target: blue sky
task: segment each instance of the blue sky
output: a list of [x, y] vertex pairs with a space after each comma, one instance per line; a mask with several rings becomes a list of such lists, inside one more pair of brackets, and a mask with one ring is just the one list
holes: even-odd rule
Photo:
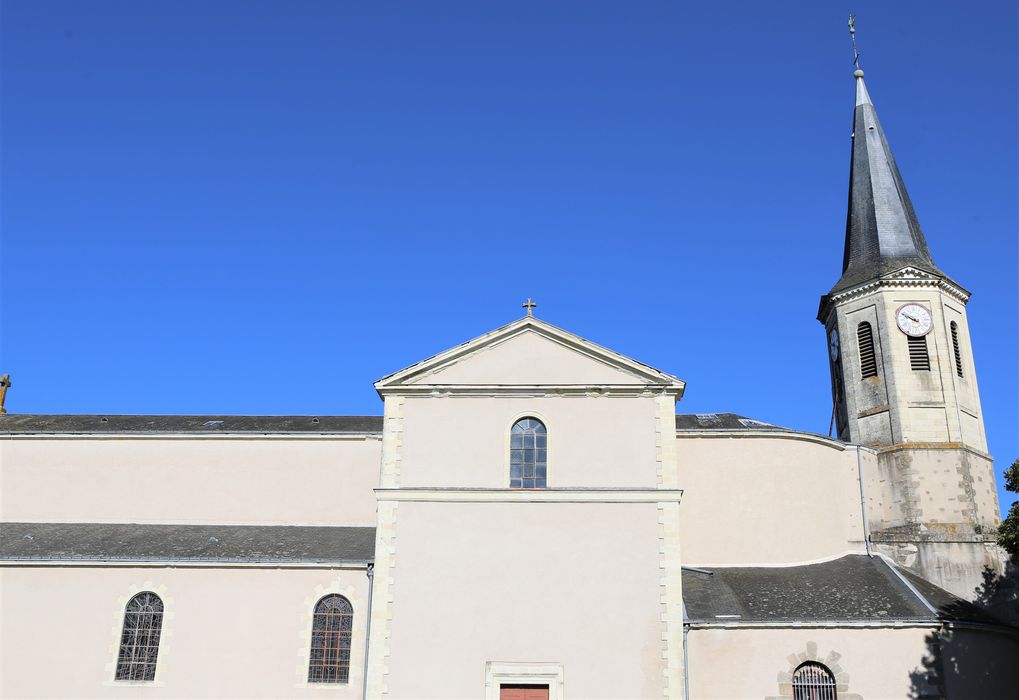
[[[734, 412], [814, 432], [827, 432], [831, 409], [823, 330], [815, 319], [818, 299], [840, 276], [854, 83], [843, 7], [831, 3], [529, 2], [156, 2], [8, 0], [2, 4], [2, 333], [0, 367], [14, 378], [7, 405], [12, 412], [131, 413], [379, 414], [372, 380], [516, 318], [524, 297], [536, 298], [540, 317], [687, 380], [681, 412]], [[1017, 7], [1012, 1], [965, 6], [956, 2], [854, 2], [867, 81], [936, 260], [945, 271], [973, 291], [970, 321], [989, 439], [999, 470], [1019, 456], [1017, 399]]]

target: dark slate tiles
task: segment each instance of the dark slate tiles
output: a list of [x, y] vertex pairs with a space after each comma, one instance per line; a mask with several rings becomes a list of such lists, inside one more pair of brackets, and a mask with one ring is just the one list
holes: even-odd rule
[[383, 421], [382, 416], [248, 416], [228, 415], [224, 416], [166, 415], [76, 415], [44, 414], [0, 414], [0, 434], [33, 434], [160, 433], [187, 434], [241, 433], [260, 434], [381, 434]]
[[10, 560], [166, 561], [211, 561], [277, 563], [319, 563], [364, 562], [374, 560], [375, 527], [292, 526], [258, 526], [62, 523], [0, 523], [0, 558]]
[[811, 565], [787, 567], [723, 567], [711, 569], [712, 575], [688, 571], [683, 572], [684, 599], [690, 620], [717, 622], [726, 620], [726, 616], [738, 615], [741, 621], [771, 621], [932, 620], [933, 616], [927, 608], [880, 558], [861, 555], [849, 555], [832, 561]]

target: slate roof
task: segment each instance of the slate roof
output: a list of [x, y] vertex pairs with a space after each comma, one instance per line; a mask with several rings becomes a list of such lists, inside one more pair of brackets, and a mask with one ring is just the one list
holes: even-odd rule
[[[382, 434], [383, 416], [301, 416], [129, 415], [33, 414], [2, 414], [0, 418], [0, 434], [119, 434], [123, 433], [144, 434], [317, 434]], [[712, 414], [680, 414], [675, 417], [678, 431], [733, 430], [762, 430], [785, 431], [789, 429], [755, 420], [731, 413]]]
[[838, 559], [816, 564], [787, 567], [713, 567], [710, 574], [684, 569], [682, 582], [684, 602], [690, 622], [849, 622], [904, 621], [934, 622], [940, 619], [991, 622], [996, 621], [974, 605], [965, 602], [915, 575], [908, 577], [920, 592], [939, 612], [937, 617], [882, 558], [863, 555], [848, 555]]
[[0, 523], [0, 560], [135, 561], [141, 562], [162, 561], [291, 563], [363, 563], [374, 559], [375, 527], [292, 526], [261, 526], [41, 523]]
[[676, 426], [678, 431], [710, 431], [714, 430], [723, 431], [743, 430], [748, 431], [792, 431], [790, 429], [749, 418], [732, 413], [713, 413], [709, 414], [677, 414], [676, 419]]
[[842, 277], [829, 294], [837, 293], [907, 266], [916, 268], [947, 279], [946, 275], [935, 265], [895, 160], [864, 82], [862, 71], [857, 71], [848, 208]]
[[961, 620], [999, 625], [1000, 621], [984, 609], [973, 603], [956, 597], [947, 591], [908, 570], [902, 569], [901, 572], [927, 601], [936, 609], [942, 619]]
[[381, 434], [383, 422], [382, 416], [249, 416], [227, 415], [116, 415], [40, 414], [0, 414], [0, 434], [60, 433], [66, 434], [139, 433], [207, 434], [224, 433], [275, 434]]

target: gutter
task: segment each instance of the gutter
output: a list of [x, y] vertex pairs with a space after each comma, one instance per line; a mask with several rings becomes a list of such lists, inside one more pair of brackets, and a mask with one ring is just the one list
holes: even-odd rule
[[144, 558], [126, 559], [92, 558], [60, 559], [48, 557], [9, 557], [0, 557], [0, 568], [12, 567], [117, 568], [246, 568], [273, 569], [363, 569], [372, 565], [371, 561], [356, 560], [316, 561], [239, 559], [235, 560], [221, 559], [196, 559]]
[[835, 619], [827, 620], [807, 619], [753, 620], [730, 619], [710, 621], [706, 620], [693, 621], [687, 624], [691, 629], [732, 629], [736, 628], [757, 629], [773, 628], [788, 629], [834, 629], [857, 628], [895, 628], [914, 627], [931, 628], [941, 626], [942, 622], [928, 618], [919, 617], [894, 619], [882, 618], [856, 619]]
[[368, 579], [369, 591], [368, 589], [367, 619], [365, 641], [362, 698], [363, 700], [367, 698], [368, 673], [369, 665], [369, 655], [371, 627], [372, 606], [374, 575], [374, 561], [367, 564], [366, 573]]

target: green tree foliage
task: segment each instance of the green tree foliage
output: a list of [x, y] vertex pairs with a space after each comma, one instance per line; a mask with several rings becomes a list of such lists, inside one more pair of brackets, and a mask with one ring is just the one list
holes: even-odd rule
[[[1013, 502], [1010, 508], [1008, 514], [999, 527], [998, 534], [998, 544], [1010, 554], [1013, 562], [1019, 563], [1019, 502]], [[1019, 493], [1019, 459], [1017, 459], [1004, 472], [1006, 490], [1015, 493]]]

